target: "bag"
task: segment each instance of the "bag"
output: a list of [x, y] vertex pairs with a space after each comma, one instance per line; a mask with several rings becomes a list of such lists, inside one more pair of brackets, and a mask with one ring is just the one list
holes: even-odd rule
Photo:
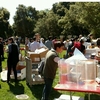
[[38, 71], [41, 76], [43, 76], [43, 72], [44, 64], [44, 60], [43, 60], [39, 63], [38, 67]]

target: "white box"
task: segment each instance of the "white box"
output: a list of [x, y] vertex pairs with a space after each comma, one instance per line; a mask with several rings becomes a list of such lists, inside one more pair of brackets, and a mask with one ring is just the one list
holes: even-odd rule
[[[22, 80], [22, 79], [26, 78], [26, 67], [20, 70], [19, 71], [17, 74], [17, 76], [18, 80]], [[10, 75], [11, 79], [14, 79], [14, 74], [13, 73]]]

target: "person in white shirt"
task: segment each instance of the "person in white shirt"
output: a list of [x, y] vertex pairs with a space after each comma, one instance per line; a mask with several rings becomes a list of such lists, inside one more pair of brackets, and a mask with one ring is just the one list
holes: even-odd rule
[[35, 50], [40, 48], [40, 43], [36, 41], [36, 36], [34, 36], [33, 39], [33, 41], [30, 45], [30, 51], [33, 51], [34, 53]]

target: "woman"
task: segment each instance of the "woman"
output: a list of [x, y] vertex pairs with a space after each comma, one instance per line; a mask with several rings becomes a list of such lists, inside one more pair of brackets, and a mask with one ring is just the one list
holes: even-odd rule
[[10, 79], [11, 70], [13, 69], [15, 80], [16, 83], [17, 81], [17, 75], [16, 66], [19, 60], [19, 54], [18, 47], [14, 42], [13, 38], [12, 37], [8, 39], [8, 52], [7, 65], [8, 69], [7, 78], [7, 83], [9, 83]]

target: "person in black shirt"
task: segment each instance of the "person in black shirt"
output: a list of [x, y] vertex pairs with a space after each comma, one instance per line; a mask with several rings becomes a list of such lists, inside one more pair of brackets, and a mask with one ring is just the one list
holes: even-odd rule
[[15, 80], [16, 83], [17, 81], [17, 75], [16, 66], [19, 60], [19, 55], [18, 46], [14, 43], [13, 38], [9, 38], [8, 41], [8, 54], [7, 65], [8, 69], [7, 78], [7, 83], [9, 83], [10, 79], [11, 70], [13, 69]]
[[82, 38], [80, 41], [81, 47], [80, 51], [85, 55], [86, 51], [85, 45], [84, 44], [84, 40]]

